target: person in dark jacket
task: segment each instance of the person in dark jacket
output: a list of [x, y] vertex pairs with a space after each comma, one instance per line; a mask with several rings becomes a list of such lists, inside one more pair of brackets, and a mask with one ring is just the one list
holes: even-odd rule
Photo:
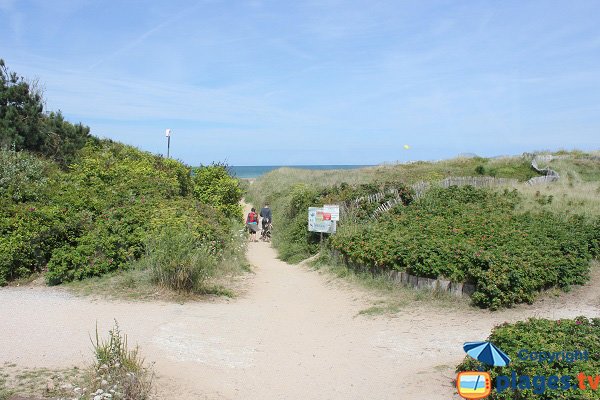
[[260, 216], [262, 219], [262, 228], [265, 229], [268, 224], [272, 222], [272, 212], [270, 208], [268, 203], [266, 203], [264, 207], [260, 210]]

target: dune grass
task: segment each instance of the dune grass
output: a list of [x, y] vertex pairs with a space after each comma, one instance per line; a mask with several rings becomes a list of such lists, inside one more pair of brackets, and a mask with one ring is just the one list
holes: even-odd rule
[[523, 181], [538, 175], [530, 166], [531, 156], [516, 156], [512, 157], [484, 158], [480, 157], [462, 157], [446, 160], [430, 162], [421, 161], [417, 162], [393, 164], [383, 164], [377, 166], [346, 170], [312, 170], [293, 168], [282, 168], [269, 172], [258, 179], [247, 188], [246, 200], [255, 205], [261, 205], [267, 201], [273, 203], [288, 192], [295, 185], [302, 183], [309, 184], [313, 187], [325, 187], [338, 185], [344, 182], [350, 185], [356, 185], [370, 183], [399, 181], [410, 184], [422, 181], [435, 181], [454, 176], [479, 176], [483, 175], [501, 178], [511, 178]]

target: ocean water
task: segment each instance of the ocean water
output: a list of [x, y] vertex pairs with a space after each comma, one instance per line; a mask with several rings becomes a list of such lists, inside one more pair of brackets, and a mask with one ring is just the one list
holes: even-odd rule
[[231, 171], [239, 178], [257, 178], [262, 175], [276, 169], [284, 167], [293, 168], [315, 170], [324, 170], [347, 169], [356, 169], [371, 166], [369, 165], [301, 165], [299, 166], [289, 165], [287, 166], [230, 166]]

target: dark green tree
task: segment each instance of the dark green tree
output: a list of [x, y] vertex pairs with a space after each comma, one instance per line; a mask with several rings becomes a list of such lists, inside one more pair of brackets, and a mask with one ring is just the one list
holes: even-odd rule
[[54, 159], [60, 164], [64, 166], [70, 164], [74, 159], [77, 151], [82, 148], [91, 137], [90, 132], [90, 128], [81, 124], [73, 124], [65, 120], [60, 111], [56, 113], [52, 112], [44, 119], [44, 125], [42, 129], [44, 135], [44, 139], [40, 149], [41, 153]]
[[91, 137], [90, 128], [81, 124], [73, 124], [65, 120], [61, 112], [44, 113], [43, 97], [37, 85], [28, 82], [22, 77], [13, 72], [9, 71], [2, 59], [0, 59], [0, 148], [11, 148], [18, 151], [27, 150], [50, 157], [64, 167], [72, 162], [78, 150], [82, 148]]
[[27, 149], [38, 151], [43, 143], [42, 121], [43, 115], [43, 99], [41, 93], [23, 78], [14, 72], [10, 72], [1, 58], [0, 61], [0, 147], [13, 147], [17, 150]]

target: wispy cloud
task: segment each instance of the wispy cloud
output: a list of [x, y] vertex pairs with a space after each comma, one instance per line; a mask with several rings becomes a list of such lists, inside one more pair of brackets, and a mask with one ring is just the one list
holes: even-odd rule
[[128, 43], [121, 47], [116, 51], [100, 59], [88, 67], [88, 70], [92, 70], [107, 61], [112, 60], [140, 45], [153, 35], [176, 22], [182, 18], [188, 16], [196, 10], [199, 6], [206, 1], [202, 0], [189, 7], [185, 8], [156, 25]]
[[[403, 143], [413, 144], [411, 155], [417, 158], [438, 158], [456, 151], [486, 154], [531, 151], [538, 142], [547, 147], [559, 146], [562, 141], [589, 146], [600, 127], [600, 73], [596, 70], [600, 60], [600, 28], [597, 21], [600, 5], [594, 0], [548, 6], [545, 1], [468, 3], [347, 0], [276, 2], [155, 1], [150, 5], [136, 3], [110, 3], [88, 0], [85, 6], [70, 6], [67, 0], [54, 15], [50, 3], [0, 0], [0, 37], [12, 39], [0, 42], [0, 52], [13, 69], [45, 83], [49, 109], [62, 109], [68, 117], [92, 125], [94, 131], [155, 151], [162, 149], [162, 136], [156, 134], [168, 126], [176, 130], [180, 154], [189, 162], [210, 157], [248, 163], [255, 157], [247, 156], [247, 143], [259, 143], [269, 150], [263, 163], [310, 162], [371, 162], [396, 159]], [[36, 22], [25, 30], [18, 27], [21, 14]], [[335, 143], [335, 153], [315, 151], [326, 143]]]

